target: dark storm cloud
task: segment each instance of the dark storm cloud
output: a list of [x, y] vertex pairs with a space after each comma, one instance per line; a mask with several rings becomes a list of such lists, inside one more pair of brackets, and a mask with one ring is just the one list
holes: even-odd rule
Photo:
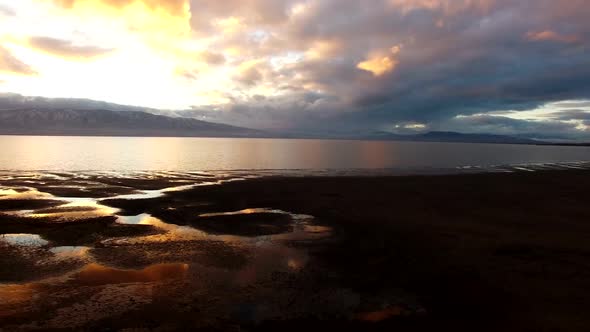
[[[239, 79], [253, 84], [270, 77], [281, 77], [285, 86], [297, 87], [308, 86], [331, 98], [309, 110], [300, 108], [273, 110], [267, 99], [264, 105], [253, 99], [235, 100], [233, 108], [261, 114], [294, 114], [287, 117], [294, 127], [360, 130], [383, 127], [397, 122], [446, 123], [457, 116], [511, 110], [529, 110], [549, 102], [590, 98], [590, 53], [588, 49], [590, 34], [590, 7], [585, 0], [562, 1], [536, 0], [511, 1], [507, 0], [378, 0], [374, 1], [346, 0], [308, 1], [298, 13], [292, 13], [294, 2], [277, 0], [269, 11], [253, 13], [232, 2], [195, 1], [191, 1], [191, 11], [201, 8], [220, 17], [241, 16], [244, 22], [251, 22], [251, 30], [268, 28], [270, 37], [263, 40], [234, 39], [226, 43], [240, 43], [252, 58], [274, 55], [281, 51], [308, 52], [321, 41], [337, 45], [337, 51], [303, 59], [274, 73], [259, 75], [253, 71]], [[511, 126], [515, 130], [553, 130], [551, 126], [532, 123], [536, 128], [527, 128], [521, 121]], [[359, 63], [371, 60], [374, 66], [388, 66], [374, 70], [361, 70]], [[210, 24], [211, 20], [201, 20], [197, 14], [193, 21], [195, 28], [202, 28], [199, 22]], [[462, 121], [465, 131], [479, 123]], [[253, 8], [266, 2], [251, 0], [247, 3]], [[333, 117], [331, 121], [315, 121], [319, 118]], [[571, 130], [571, 124], [559, 129]], [[292, 97], [301, 96], [301, 92], [294, 92]], [[488, 126], [490, 130], [503, 127]]]
[[[264, 97], [255, 95], [245, 101], [232, 100], [233, 102], [214, 109], [197, 107], [190, 111], [185, 111], [185, 114], [202, 120], [229, 123], [238, 123], [244, 126], [279, 130], [286, 129], [310, 131], [308, 129], [325, 128], [339, 110], [333, 106], [338, 104], [334, 97], [312, 92], [300, 92], [276, 97]], [[293, 122], [299, 126], [292, 126]]]
[[552, 114], [552, 118], [553, 117], [560, 120], [579, 120], [590, 121], [590, 110], [562, 110]]
[[499, 116], [483, 115], [474, 115], [470, 116], [462, 116], [434, 125], [432, 129], [437, 130], [443, 129], [445, 130], [466, 131], [474, 133], [495, 133], [507, 135], [517, 135], [526, 136], [532, 138], [567, 138], [571, 139], [580, 138], [590, 138], [590, 134], [577, 128], [578, 124], [552, 120], [540, 120], [530, 121]]

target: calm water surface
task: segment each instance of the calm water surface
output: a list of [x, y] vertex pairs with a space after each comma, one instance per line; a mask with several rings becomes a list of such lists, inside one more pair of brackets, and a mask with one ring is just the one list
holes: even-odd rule
[[535, 163], [590, 161], [590, 147], [537, 146], [519, 145], [370, 141], [274, 139], [210, 138], [96, 137], [0, 136], [0, 170], [121, 170], [253, 170], [272, 169], [283, 170], [306, 169], [395, 169], [445, 168]]

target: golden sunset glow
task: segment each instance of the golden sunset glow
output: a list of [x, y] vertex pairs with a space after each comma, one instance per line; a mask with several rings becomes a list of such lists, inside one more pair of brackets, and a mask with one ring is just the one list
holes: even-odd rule
[[207, 105], [227, 102], [234, 90], [243, 88], [236, 76], [249, 74], [254, 78], [247, 88], [258, 94], [272, 93], [253, 71], [248, 73], [253, 64], [267, 62], [269, 58], [251, 59], [240, 54], [239, 43], [229, 43], [219, 48], [214, 45], [229, 35], [239, 33], [245, 28], [236, 17], [210, 17], [215, 30], [210, 34], [200, 34], [192, 28], [188, 0], [158, 1], [153, 0], [133, 1], [113, 1], [101, 0], [79, 1], [71, 0], [37, 1], [8, 2], [16, 15], [2, 18], [0, 22], [0, 39], [3, 47], [0, 62], [2, 90], [51, 97], [67, 97], [71, 96], [160, 108], [185, 108], [192, 105]]
[[366, 60], [358, 64], [357, 68], [374, 73], [372, 74], [376, 76], [380, 76], [391, 71], [396, 67], [399, 62], [393, 57], [400, 52], [401, 48], [400, 44], [395, 46], [391, 47], [390, 52], [392, 54], [375, 53]]

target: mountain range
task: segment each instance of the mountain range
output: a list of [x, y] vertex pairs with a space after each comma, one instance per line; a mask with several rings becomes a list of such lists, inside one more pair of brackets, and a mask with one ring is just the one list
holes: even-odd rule
[[408, 141], [435, 142], [458, 142], [481, 143], [526, 144], [536, 144], [545, 143], [531, 139], [502, 135], [490, 134], [479, 134], [463, 133], [444, 131], [429, 131], [431, 132], [409, 135], [404, 135], [385, 132], [377, 132], [363, 137], [364, 139], [383, 140]]
[[403, 135], [386, 132], [375, 132], [366, 134], [344, 135], [325, 137], [315, 134], [295, 134], [287, 132], [278, 133], [209, 122], [182, 116], [182, 112], [121, 105], [84, 99], [71, 99], [35, 97], [26, 97], [16, 94], [0, 93], [0, 135], [69, 135], [92, 136], [160, 136], [205, 137], [316, 138], [412, 141], [437, 142], [497, 143], [508, 144], [548, 144], [548, 143], [526, 138], [489, 134], [471, 134], [452, 132], [431, 132], [408, 135]]
[[116, 111], [101, 109], [35, 109], [13, 109], [0, 111], [0, 134], [25, 135], [69, 135], [92, 136], [189, 136], [212, 137], [260, 137], [265, 136], [265, 132], [222, 124], [213, 123], [187, 118], [175, 118], [137, 111]]

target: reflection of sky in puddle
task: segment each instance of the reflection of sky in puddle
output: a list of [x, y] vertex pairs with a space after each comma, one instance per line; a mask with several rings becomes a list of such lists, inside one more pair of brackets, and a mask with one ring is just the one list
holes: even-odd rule
[[87, 256], [88, 252], [91, 248], [84, 246], [62, 246], [58, 247], [55, 247], [48, 250], [53, 253], [56, 258], [83, 258]]
[[44, 209], [39, 213], [34, 212], [25, 213], [21, 210], [21, 214], [31, 217], [38, 218], [51, 217], [67, 219], [88, 218], [95, 217], [110, 216], [118, 212], [120, 210], [98, 203], [95, 199], [89, 198], [66, 198], [70, 202], [57, 206], [58, 207]]
[[117, 221], [118, 223], [123, 224], [129, 224], [134, 225], [143, 224], [147, 224], [149, 225], [150, 223], [145, 221], [146, 219], [152, 217], [148, 214], [144, 213], [139, 215], [131, 216], [118, 216]]
[[163, 190], [142, 190], [140, 193], [119, 195], [112, 197], [107, 198], [110, 199], [127, 199], [131, 200], [142, 199], [146, 199], [157, 198], [162, 196], [165, 194]]
[[283, 243], [290, 241], [301, 241], [324, 238], [331, 234], [331, 228], [323, 226], [311, 225], [312, 216], [293, 214], [280, 210], [261, 208], [253, 208], [234, 212], [212, 213], [207, 215], [234, 215], [238, 214], [268, 212], [287, 214], [292, 218], [294, 227], [291, 232], [279, 234], [250, 237], [234, 235], [218, 235], [210, 234], [189, 226], [181, 226], [167, 223], [146, 213], [134, 216], [122, 216], [118, 218], [118, 223], [129, 224], [140, 224], [151, 225], [166, 231], [166, 233], [141, 237], [118, 239], [111, 239], [103, 241], [103, 245], [127, 245], [153, 243], [200, 240], [209, 241], [220, 241], [232, 246], [244, 247], [254, 251], [254, 256], [249, 265], [238, 274], [237, 281], [246, 284], [251, 282], [264, 271], [285, 270], [297, 271], [304, 267], [308, 259], [307, 255], [304, 251], [293, 248]]
[[32, 299], [35, 292], [35, 284], [14, 284], [6, 285], [0, 284], [0, 318], [5, 316], [9, 316], [19, 311], [16, 305], [20, 305]]
[[264, 242], [279, 241], [293, 241], [323, 238], [331, 234], [331, 228], [323, 226], [311, 225], [312, 216], [299, 214], [293, 214], [281, 210], [264, 208], [252, 208], [238, 211], [202, 214], [200, 216], [209, 216], [232, 215], [255, 213], [277, 213], [289, 215], [293, 222], [293, 230], [286, 233], [251, 237], [235, 235], [222, 235], [210, 234], [204, 231], [188, 226], [181, 226], [167, 223], [146, 213], [133, 216], [119, 216], [116, 222], [124, 224], [136, 224], [151, 225], [166, 231], [168, 233], [140, 237], [108, 240], [102, 242], [109, 243], [136, 243], [157, 242], [176, 241], [199, 240], [214, 240], [237, 244], [260, 244]]
[[135, 270], [119, 269], [108, 267], [95, 263], [91, 263], [78, 270], [63, 276], [50, 278], [34, 282], [19, 284], [0, 284], [0, 319], [4, 316], [9, 316], [26, 308], [25, 304], [33, 300], [45, 291], [47, 291], [47, 286], [63, 285], [63, 287], [83, 285], [86, 286], [95, 286], [110, 285], [130, 283], [152, 283], [183, 278], [187, 275], [189, 265], [176, 263], [160, 264], [151, 265], [142, 269]]
[[33, 247], [41, 247], [47, 245], [49, 242], [45, 240], [38, 235], [34, 234], [4, 234], [0, 236], [0, 241], [16, 246]]
[[15, 195], [19, 194], [18, 193], [16, 190], [12, 189], [8, 189], [0, 188], [0, 196]]
[[130, 200], [147, 199], [158, 198], [163, 196], [170, 192], [174, 192], [183, 191], [195, 188], [201, 186], [207, 186], [219, 184], [230, 181], [240, 180], [238, 179], [230, 179], [226, 180], [209, 181], [198, 183], [192, 183], [187, 185], [175, 186], [165, 188], [156, 190], [140, 190], [140, 192], [135, 194], [124, 194], [106, 198], [107, 199], [126, 199]]
[[118, 216], [117, 222], [122, 224], [145, 225], [151, 225], [167, 232], [164, 234], [152, 235], [148, 236], [118, 239], [112, 239], [103, 241], [103, 243], [114, 244], [146, 243], [153, 242], [184, 241], [206, 239], [207, 233], [201, 231], [191, 227], [165, 223], [159, 219], [145, 213], [134, 216]]
[[275, 213], [288, 214], [283, 211], [274, 209], [262, 208], [247, 208], [249, 209], [245, 209], [236, 211], [225, 212], [209, 213], [200, 214], [199, 217], [206, 217], [225, 216], [240, 215], [258, 213]]
[[188, 264], [173, 263], [152, 265], [140, 270], [133, 270], [117, 269], [93, 263], [86, 266], [80, 271], [73, 276], [70, 280], [76, 284], [91, 285], [102, 285], [128, 283], [136, 283], [157, 282], [169, 279], [175, 279], [185, 277], [189, 268]]
[[31, 188], [22, 188], [27, 190], [22, 191], [18, 191], [12, 188], [5, 188], [0, 190], [0, 200], [27, 200], [46, 199], [53, 198], [53, 195], [49, 194], [50, 193], [41, 192], [35, 189]]

